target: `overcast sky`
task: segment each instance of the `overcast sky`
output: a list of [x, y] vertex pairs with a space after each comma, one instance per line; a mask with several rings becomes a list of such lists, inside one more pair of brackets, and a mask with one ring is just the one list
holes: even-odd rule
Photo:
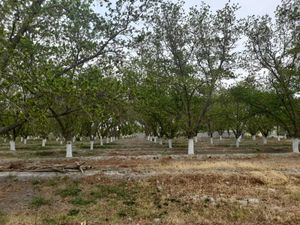
[[[268, 14], [272, 17], [276, 8], [281, 2], [281, 0], [231, 0], [232, 3], [240, 3], [238, 4], [242, 7], [241, 8], [238, 12], [238, 16], [241, 18], [246, 17], [249, 15], [263, 15]], [[214, 11], [221, 8], [225, 5], [228, 0], [203, 0], [203, 3], [204, 2], [211, 6], [213, 11]], [[185, 0], [187, 8], [188, 8], [195, 5], [200, 5], [202, 1], [192, 0]]]

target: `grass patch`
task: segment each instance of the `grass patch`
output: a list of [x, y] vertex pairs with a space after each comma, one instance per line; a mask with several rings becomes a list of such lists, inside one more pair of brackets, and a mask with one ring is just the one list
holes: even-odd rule
[[9, 221], [7, 216], [4, 212], [0, 211], [0, 224], [3, 225], [7, 224], [8, 222]]
[[51, 204], [50, 203], [50, 201], [46, 199], [41, 196], [37, 196], [33, 197], [30, 203], [30, 206], [34, 208], [40, 208], [42, 206]]
[[300, 191], [295, 191], [297, 192], [292, 192], [291, 194], [291, 198], [296, 201], [299, 201], [300, 203]]
[[81, 198], [82, 197], [77, 197], [73, 199], [70, 201], [71, 204], [76, 205], [83, 206], [88, 205], [92, 203], [95, 203], [95, 201]]
[[80, 210], [78, 209], [71, 209], [69, 210], [67, 215], [70, 216], [75, 216], [79, 214], [80, 212]]
[[62, 197], [74, 196], [78, 196], [81, 191], [81, 189], [76, 185], [72, 185], [70, 186], [60, 190], [58, 190], [57, 194], [61, 196]]

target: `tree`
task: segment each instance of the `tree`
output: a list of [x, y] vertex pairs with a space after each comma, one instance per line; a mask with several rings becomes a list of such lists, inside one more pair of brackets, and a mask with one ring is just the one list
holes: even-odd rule
[[194, 145], [193, 138], [197, 133], [211, 104], [211, 99], [217, 83], [222, 78], [230, 76], [231, 66], [234, 62], [235, 54], [233, 53], [234, 45], [237, 40], [239, 27], [235, 17], [237, 6], [226, 4], [224, 8], [213, 14], [207, 5], [203, 5], [198, 9], [194, 8], [187, 15], [184, 11], [181, 3], [162, 3], [161, 7], [156, 9], [157, 14], [152, 18], [150, 34], [148, 38], [152, 52], [152, 58], [156, 63], [153, 65], [160, 70], [165, 77], [170, 77], [172, 81], [172, 88], [175, 94], [177, 101], [177, 107], [180, 114], [179, 126], [184, 131], [184, 135], [189, 139], [188, 144], [188, 154], [194, 154]]
[[[245, 25], [247, 40], [246, 46], [248, 55], [247, 60], [252, 63], [251, 67], [259, 70], [264, 69], [267, 73], [266, 78], [268, 85], [269, 93], [274, 95], [279, 101], [279, 108], [277, 111], [280, 117], [273, 112], [268, 112], [268, 114], [273, 116], [287, 131], [289, 136], [293, 138], [293, 151], [299, 153], [300, 121], [300, 101], [298, 94], [300, 91], [299, 66], [299, 52], [298, 50], [300, 38], [300, 29], [299, 25], [300, 11], [300, 1], [293, 1], [283, 0], [281, 5], [276, 9], [276, 20], [274, 24], [269, 16], [257, 17], [250, 17]], [[261, 102], [265, 107], [268, 103], [267, 101]]]

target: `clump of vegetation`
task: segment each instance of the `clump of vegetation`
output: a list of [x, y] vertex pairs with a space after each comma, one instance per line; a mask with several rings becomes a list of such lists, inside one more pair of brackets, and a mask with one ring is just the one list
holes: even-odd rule
[[81, 189], [76, 185], [72, 185], [70, 186], [65, 188], [58, 191], [57, 194], [61, 196], [62, 197], [74, 196], [78, 196], [81, 191]]
[[79, 214], [80, 210], [78, 209], [70, 209], [67, 215], [70, 216], [75, 216]]
[[4, 212], [0, 211], [0, 224], [2, 225], [6, 225], [4, 224], [8, 223], [8, 218], [6, 214]]
[[76, 205], [82, 205], [80, 206], [88, 205], [92, 203], [95, 203], [95, 201], [87, 199], [84, 199], [80, 197], [77, 197], [73, 199], [70, 201], [71, 204]]
[[50, 203], [50, 201], [41, 196], [36, 196], [34, 197], [33, 197], [30, 203], [31, 207], [36, 208], [40, 208], [42, 206], [51, 204]]

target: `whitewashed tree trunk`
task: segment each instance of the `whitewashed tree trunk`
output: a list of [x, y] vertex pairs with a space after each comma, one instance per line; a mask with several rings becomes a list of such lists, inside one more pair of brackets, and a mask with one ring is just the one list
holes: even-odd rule
[[194, 140], [195, 139], [191, 138], [189, 139], [188, 140], [188, 155], [193, 155], [194, 153]]
[[281, 137], [279, 136], [277, 136], [277, 141], [280, 142], [281, 141]]
[[46, 141], [48, 140], [44, 139], [42, 141], [42, 147], [45, 147], [46, 145]]
[[100, 136], [100, 145], [103, 146], [103, 138], [104, 137]]
[[66, 157], [68, 158], [72, 158], [72, 142], [70, 141], [68, 141], [66, 145]]
[[106, 142], [107, 144], [111, 142], [108, 140], [110, 140], [107, 136], [106, 138]]
[[80, 139], [81, 143], [83, 139], [81, 136]]
[[155, 135], [154, 139], [154, 143], [157, 143], [157, 137]]
[[94, 141], [90, 141], [90, 150], [93, 150], [94, 148]]
[[73, 140], [73, 144], [76, 140], [76, 137], [74, 135]]
[[211, 137], [210, 140], [210, 144], [213, 145], [214, 143], [213, 137]]
[[263, 144], [266, 145], [267, 143], [267, 139], [264, 135], [262, 138], [263, 140]]
[[295, 153], [299, 153], [299, 138], [293, 138], [292, 140], [292, 144], [293, 152]]
[[10, 150], [12, 151], [16, 151], [15, 141], [12, 140], [9, 142], [10, 146]]
[[113, 137], [110, 137], [110, 142], [113, 142]]
[[163, 145], [163, 139], [161, 137], [159, 140], [159, 144], [162, 145]]
[[7, 139], [5, 137], [4, 139], [4, 143], [6, 143]]
[[60, 145], [64, 144], [63, 143], [62, 139], [60, 142]]
[[252, 135], [252, 140], [255, 141], [256, 139], [256, 135]]
[[27, 142], [27, 138], [24, 138], [23, 142], [26, 146]]
[[198, 137], [196, 136], [194, 139], [196, 144], [198, 141]]
[[23, 142], [24, 138], [22, 136], [20, 139], [20, 142]]
[[239, 148], [240, 144], [240, 139], [238, 137], [236, 140], [236, 147]]
[[172, 148], [172, 139], [168, 139], [168, 146], [171, 150]]
[[223, 139], [223, 137], [221, 136], [219, 138], [221, 142]]

